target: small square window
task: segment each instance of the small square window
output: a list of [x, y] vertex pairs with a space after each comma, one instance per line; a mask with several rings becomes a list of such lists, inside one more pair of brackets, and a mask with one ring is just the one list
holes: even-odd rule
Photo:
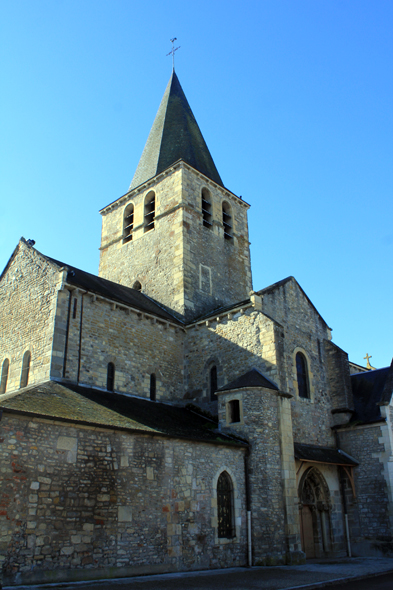
[[240, 401], [238, 400], [231, 400], [228, 404], [228, 413], [229, 423], [239, 423], [240, 421]]

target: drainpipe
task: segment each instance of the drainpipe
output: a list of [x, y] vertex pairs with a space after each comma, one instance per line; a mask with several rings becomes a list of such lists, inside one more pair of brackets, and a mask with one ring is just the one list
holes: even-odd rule
[[65, 378], [66, 370], [67, 357], [68, 347], [69, 334], [70, 316], [71, 308], [72, 292], [70, 289], [69, 291], [68, 313], [67, 318], [66, 332], [65, 343], [64, 354], [63, 365], [62, 378], [64, 379]]
[[[343, 506], [344, 518], [344, 523], [346, 535], [347, 551], [348, 557], [352, 557], [349, 527], [347, 504], [345, 492], [344, 483], [343, 472], [342, 467], [338, 466], [340, 487], [341, 494]], [[339, 434], [337, 430], [335, 430], [336, 446], [339, 451], [340, 445], [339, 438]]]
[[78, 362], [77, 383], [78, 385], [79, 383], [80, 376], [81, 360], [81, 356], [82, 336], [82, 331], [83, 313], [83, 309], [84, 297], [87, 293], [87, 291], [86, 290], [83, 294], [82, 292], [81, 301], [80, 324], [79, 341]]
[[246, 500], [247, 522], [247, 538], [248, 560], [248, 566], [252, 568], [252, 540], [251, 517], [251, 501], [250, 492], [249, 469], [249, 460], [250, 450], [248, 446], [244, 459], [245, 463], [245, 482]]

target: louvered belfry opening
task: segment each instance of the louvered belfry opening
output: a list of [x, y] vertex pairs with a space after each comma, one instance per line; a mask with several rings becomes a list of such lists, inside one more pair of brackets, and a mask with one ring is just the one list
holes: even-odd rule
[[155, 196], [154, 192], [147, 194], [145, 202], [145, 232], [149, 231], [154, 229], [155, 219]]
[[212, 208], [210, 195], [209, 191], [203, 187], [201, 196], [202, 206], [203, 226], [208, 228], [212, 228]]
[[217, 501], [218, 523], [218, 537], [223, 538], [232, 538], [235, 536], [233, 508], [233, 488], [231, 479], [227, 472], [223, 471], [219, 476], [217, 486]]
[[233, 238], [233, 224], [232, 217], [231, 208], [229, 204], [225, 202], [223, 202], [222, 207], [223, 222], [224, 234], [224, 238], [228, 240], [232, 240]]
[[131, 241], [133, 237], [134, 217], [134, 207], [131, 203], [125, 210], [124, 214], [123, 235], [123, 243]]

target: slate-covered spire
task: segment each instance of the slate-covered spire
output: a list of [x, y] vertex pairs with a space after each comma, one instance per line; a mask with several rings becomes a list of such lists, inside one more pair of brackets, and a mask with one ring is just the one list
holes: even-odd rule
[[222, 186], [223, 184], [195, 118], [192, 112], [175, 72], [173, 71], [159, 108], [129, 190], [134, 188], [160, 173], [181, 159], [203, 174]]

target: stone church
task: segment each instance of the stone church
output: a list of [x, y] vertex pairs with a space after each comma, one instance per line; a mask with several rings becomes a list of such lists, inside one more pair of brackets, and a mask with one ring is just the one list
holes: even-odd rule
[[0, 278], [0, 456], [0, 558], [4, 581], [9, 584], [86, 579], [237, 566], [301, 563], [308, 557], [393, 554], [393, 367], [371, 371], [351, 364], [346, 353], [331, 340], [331, 329], [293, 276], [255, 292], [252, 285], [247, 218], [248, 204], [224, 186], [177, 77], [173, 71], [128, 192], [102, 209], [101, 253], [98, 277], [39, 252], [32, 241], [21, 238]]

